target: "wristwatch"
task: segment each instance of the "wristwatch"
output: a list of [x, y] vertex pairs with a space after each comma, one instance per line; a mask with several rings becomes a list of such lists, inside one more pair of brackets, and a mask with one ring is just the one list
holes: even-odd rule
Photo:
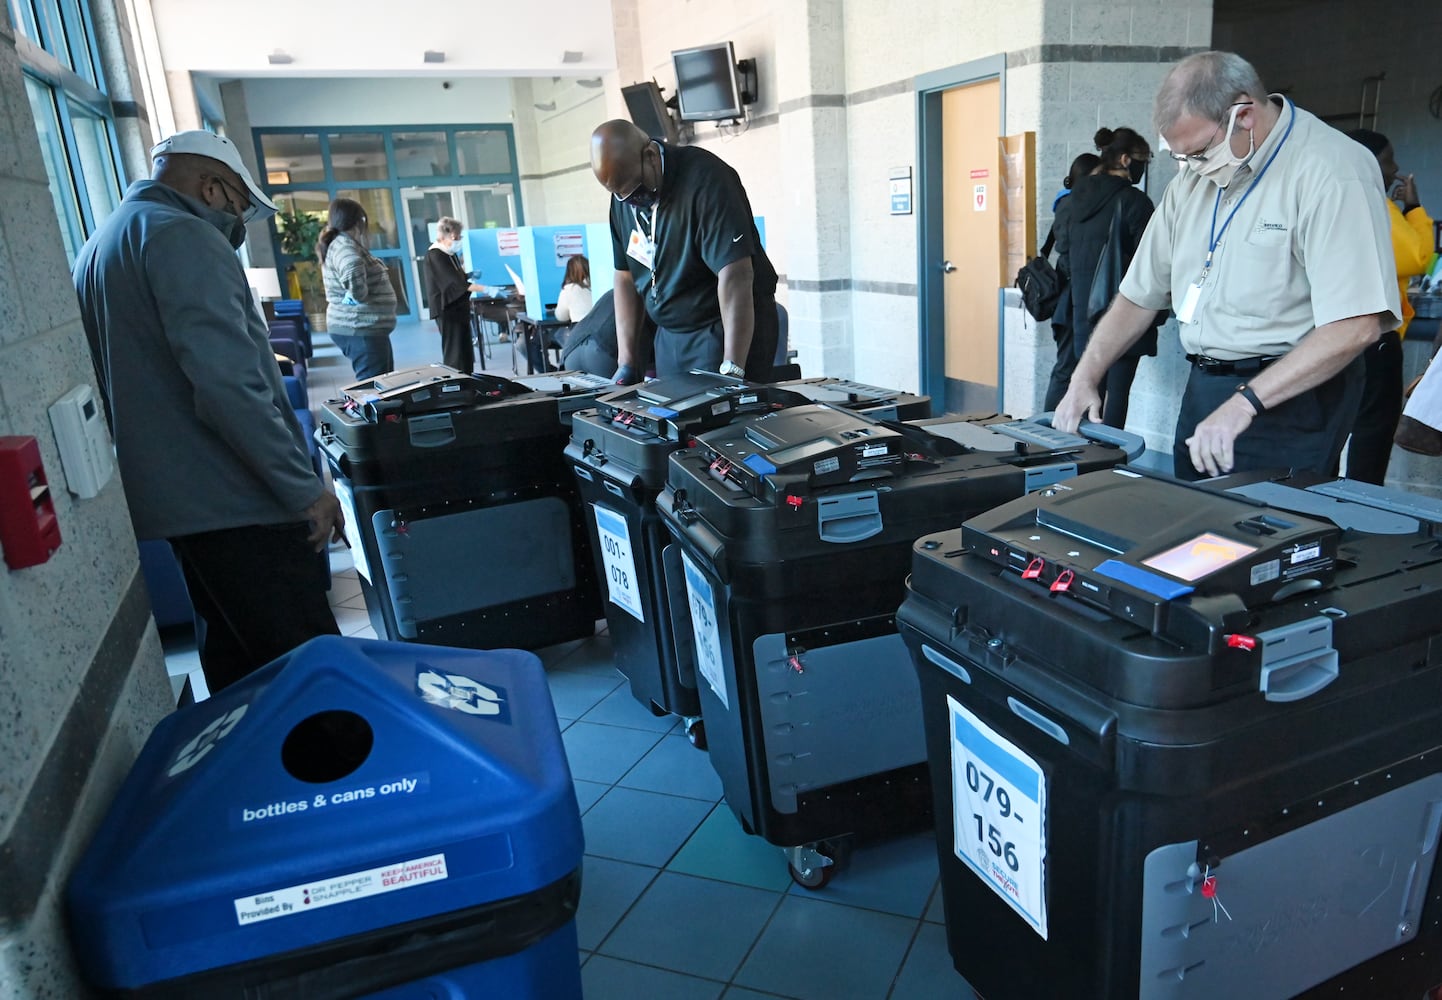
[[723, 360], [719, 366], [718, 370], [719, 374], [730, 377], [739, 378], [743, 378], [745, 374], [744, 369], [739, 365], [728, 360]]
[[1241, 395], [1253, 408], [1256, 415], [1259, 415], [1267, 409], [1255, 392], [1248, 383], [1241, 383], [1236, 388], [1235, 392]]

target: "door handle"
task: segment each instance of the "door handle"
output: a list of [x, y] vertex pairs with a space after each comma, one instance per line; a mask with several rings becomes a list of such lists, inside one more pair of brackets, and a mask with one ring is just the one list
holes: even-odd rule
[[946, 260], [941, 263], [940, 268], [942, 272], [947, 274], [955, 272], [958, 268], [950, 260]]

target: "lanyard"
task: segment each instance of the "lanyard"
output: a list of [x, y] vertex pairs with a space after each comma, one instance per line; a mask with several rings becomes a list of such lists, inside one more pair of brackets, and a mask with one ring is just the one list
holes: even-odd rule
[[1250, 195], [1260, 183], [1263, 177], [1277, 157], [1288, 139], [1295, 124], [1296, 110], [1295, 104], [1291, 104], [1291, 116], [1285, 132], [1262, 168], [1257, 174], [1239, 200], [1232, 208], [1224, 221], [1220, 233], [1215, 226], [1223, 189], [1218, 189], [1212, 215], [1210, 241], [1203, 269], [1203, 281], [1210, 268], [1214, 254], [1232, 220]]

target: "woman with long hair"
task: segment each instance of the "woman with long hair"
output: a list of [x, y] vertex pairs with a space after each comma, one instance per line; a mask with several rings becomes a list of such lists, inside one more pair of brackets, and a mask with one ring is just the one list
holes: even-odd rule
[[329, 206], [328, 225], [322, 230], [316, 249], [322, 272], [327, 301], [326, 322], [332, 340], [350, 362], [357, 380], [364, 380], [394, 370], [394, 361], [390, 335], [396, 324], [396, 293], [386, 266], [370, 253], [367, 244], [368, 222], [364, 207], [352, 199], [337, 198]]
[[568, 259], [562, 285], [555, 308], [555, 316], [558, 321], [575, 323], [584, 318], [592, 306], [592, 293], [588, 258], [583, 255], [575, 255]]
[[[1101, 161], [1092, 174], [1074, 180], [1064, 223], [1059, 217], [1057, 231], [1058, 270], [1067, 276], [1073, 351], [1078, 359], [1083, 355], [1092, 330], [1113, 298], [1155, 208], [1148, 196], [1135, 186], [1143, 179], [1152, 154], [1146, 139], [1129, 127], [1099, 129], [1093, 138]], [[1130, 391], [1140, 356], [1157, 354], [1157, 332], [1155, 326], [1132, 346], [1108, 371], [1103, 388], [1103, 422], [1114, 427], [1125, 427]], [[1117, 239], [1121, 268], [1105, 267], [1100, 280], [1107, 286], [1094, 288], [1111, 239]]]

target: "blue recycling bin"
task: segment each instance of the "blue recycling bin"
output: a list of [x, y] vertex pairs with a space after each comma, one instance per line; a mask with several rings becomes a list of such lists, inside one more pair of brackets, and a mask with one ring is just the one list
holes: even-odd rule
[[167, 717], [155, 729], [69, 882], [67, 896], [73, 942], [83, 975], [98, 989], [150, 1000], [173, 997], [438, 998], [505, 997], [509, 1000], [579, 1000], [581, 995], [575, 925], [583, 845], [579, 812], [544, 672], [535, 655], [515, 650], [482, 651], [327, 637], [313, 640], [213, 698]]

